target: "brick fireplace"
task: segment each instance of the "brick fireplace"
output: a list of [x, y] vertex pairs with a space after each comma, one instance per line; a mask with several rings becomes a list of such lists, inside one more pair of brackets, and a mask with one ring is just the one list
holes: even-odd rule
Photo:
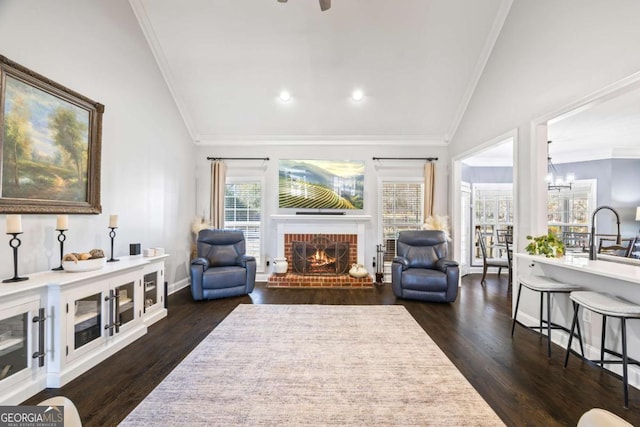
[[271, 219], [277, 221], [278, 257], [287, 259], [288, 267], [286, 274], [271, 274], [268, 279], [268, 287], [323, 288], [364, 288], [373, 286], [373, 281], [370, 275], [363, 278], [354, 278], [347, 273], [353, 264], [364, 264], [364, 222], [369, 217], [355, 216], [328, 217], [324, 216], [273, 215]]

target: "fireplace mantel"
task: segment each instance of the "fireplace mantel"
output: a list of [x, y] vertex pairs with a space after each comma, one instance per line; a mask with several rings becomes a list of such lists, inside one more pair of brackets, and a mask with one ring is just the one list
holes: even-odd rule
[[271, 215], [270, 219], [277, 224], [277, 257], [284, 257], [284, 234], [356, 234], [358, 239], [357, 259], [359, 264], [364, 264], [365, 232], [365, 226], [373, 218], [369, 215]]
[[308, 215], [283, 214], [279, 215], [270, 215], [271, 220], [276, 222], [305, 223], [330, 223], [337, 222], [342, 223], [346, 222], [363, 223], [370, 222], [372, 218], [371, 215], [316, 215], [310, 214]]

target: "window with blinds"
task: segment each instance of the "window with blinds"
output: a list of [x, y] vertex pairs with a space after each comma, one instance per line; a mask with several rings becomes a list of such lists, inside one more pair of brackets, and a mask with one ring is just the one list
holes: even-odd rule
[[243, 230], [245, 237], [247, 255], [255, 256], [258, 269], [262, 266], [261, 255], [261, 224], [262, 220], [261, 216], [262, 208], [262, 183], [258, 181], [245, 181], [241, 182], [226, 183], [225, 192], [225, 228]]
[[421, 229], [424, 223], [423, 212], [423, 197], [424, 193], [423, 188], [423, 182], [382, 182], [382, 216], [383, 238], [385, 247], [384, 260], [385, 264], [391, 262], [396, 255], [396, 242], [399, 231]]

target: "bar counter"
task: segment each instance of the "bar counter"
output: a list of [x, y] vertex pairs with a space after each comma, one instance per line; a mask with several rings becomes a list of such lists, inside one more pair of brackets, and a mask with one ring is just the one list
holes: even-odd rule
[[[640, 260], [598, 254], [598, 260], [588, 260], [588, 254], [568, 254], [559, 258], [547, 258], [543, 256], [518, 253], [514, 257], [513, 307], [514, 307], [518, 286], [518, 278], [533, 275], [543, 275], [562, 282], [579, 285], [583, 289], [613, 295], [640, 305]], [[583, 330], [586, 357], [593, 359], [599, 358], [601, 327], [601, 317], [586, 310], [581, 312], [580, 319]], [[538, 294], [523, 287], [518, 320], [527, 325], [536, 325], [538, 321], [540, 299]], [[569, 328], [574, 310], [568, 295], [559, 295], [552, 298], [552, 320]], [[629, 357], [640, 359], [640, 320], [629, 320], [628, 325], [628, 339]], [[621, 350], [620, 335], [620, 320], [611, 319], [607, 323], [607, 347]], [[640, 389], [640, 368], [636, 366], [629, 366], [629, 384]], [[566, 350], [568, 334], [554, 329], [551, 340]], [[609, 369], [620, 374], [621, 366], [608, 365]], [[517, 345], [518, 329], [514, 336], [514, 344]], [[546, 357], [543, 351], [539, 357]], [[573, 359], [570, 363], [580, 363]]]
[[[549, 258], [539, 255], [531, 255], [519, 253], [515, 256], [520, 259], [537, 263], [542, 264], [542, 269], [551, 272], [556, 268], [560, 268], [580, 273], [580, 276], [585, 273], [610, 279], [618, 280], [631, 283], [640, 284], [640, 260], [599, 254], [597, 260], [589, 260], [587, 254], [568, 254], [559, 258]], [[570, 283], [582, 284], [582, 283], [569, 280]]]

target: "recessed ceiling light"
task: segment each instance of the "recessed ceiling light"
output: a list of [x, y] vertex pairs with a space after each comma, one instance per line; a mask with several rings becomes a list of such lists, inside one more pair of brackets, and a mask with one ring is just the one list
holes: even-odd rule
[[353, 91], [351, 96], [353, 101], [360, 101], [364, 98], [364, 94], [362, 90], [361, 90], [358, 89]]
[[281, 91], [279, 95], [279, 99], [283, 102], [289, 102], [291, 99], [291, 94], [287, 91], [283, 91], [285, 90]]

